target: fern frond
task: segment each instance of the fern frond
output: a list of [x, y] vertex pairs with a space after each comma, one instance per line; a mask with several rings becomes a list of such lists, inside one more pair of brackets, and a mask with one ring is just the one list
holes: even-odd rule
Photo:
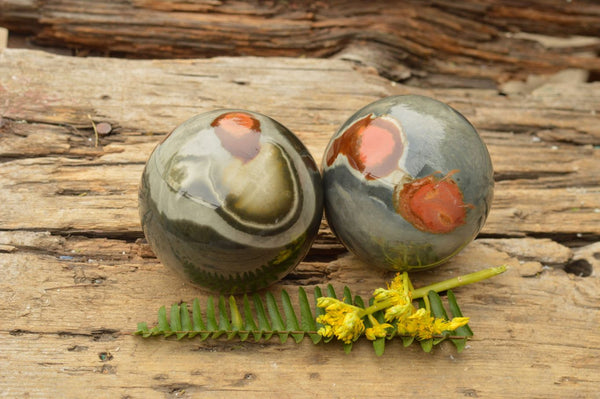
[[[267, 293], [263, 299], [258, 294], [254, 294], [251, 301], [247, 294], [243, 296], [240, 307], [235, 297], [231, 296], [226, 299], [222, 294], [218, 297], [208, 296], [203, 313], [199, 299], [194, 299], [191, 306], [191, 314], [187, 303], [173, 304], [168, 312], [164, 306], [159, 309], [157, 324], [150, 329], [146, 322], [138, 323], [135, 334], [145, 338], [160, 335], [167, 337], [175, 335], [177, 339], [198, 337], [201, 341], [208, 338], [232, 340], [237, 337], [241, 342], [252, 338], [255, 342], [271, 339], [275, 334], [283, 344], [291, 337], [296, 343], [300, 343], [307, 335], [314, 344], [331, 341], [332, 337], [323, 337], [318, 332], [322, 325], [315, 320], [325, 313], [324, 309], [316, 306], [318, 299], [323, 296], [320, 286], [314, 288], [314, 303], [311, 304], [304, 288], [298, 287], [298, 311], [294, 306], [287, 291], [282, 290], [279, 303], [271, 292]], [[473, 335], [468, 325], [427, 340], [420, 340], [416, 337], [399, 335], [395, 327], [384, 337], [373, 340], [373, 347], [376, 355], [381, 356], [384, 352], [387, 341], [397, 336], [401, 337], [404, 346], [408, 346], [417, 340], [425, 352], [430, 352], [434, 346], [448, 339], [453, 342], [458, 351], [462, 351], [469, 336]], [[428, 294], [432, 315], [447, 319], [447, 313], [439, 295], [433, 291]], [[343, 302], [365, 310], [365, 304], [361, 296], [354, 296], [348, 287], [343, 288]], [[454, 295], [448, 290], [448, 301], [450, 312], [455, 317], [463, 316]], [[337, 298], [337, 293], [331, 284], [324, 289], [328, 297]], [[385, 323], [382, 310], [372, 314], [378, 322]], [[343, 350], [348, 353], [352, 350], [353, 343], [346, 343]], [[369, 319], [364, 322], [367, 328], [371, 327]]]

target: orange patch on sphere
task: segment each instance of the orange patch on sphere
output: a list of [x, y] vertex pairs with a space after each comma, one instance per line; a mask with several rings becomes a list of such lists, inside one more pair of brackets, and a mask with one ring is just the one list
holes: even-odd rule
[[464, 203], [462, 192], [451, 176], [459, 171], [454, 170], [441, 179], [436, 176], [432, 175], [404, 184], [401, 190], [396, 189], [394, 193], [394, 202], [397, 212], [415, 227], [422, 231], [439, 234], [448, 233], [466, 223], [466, 212], [472, 205]]
[[398, 124], [386, 118], [370, 115], [357, 121], [345, 130], [331, 145], [326, 156], [327, 165], [331, 166], [339, 154], [345, 155], [350, 166], [364, 175], [367, 180], [372, 180], [386, 176], [398, 167], [398, 162], [402, 155], [404, 145], [400, 128]]
[[259, 141], [261, 131], [260, 122], [251, 115], [243, 112], [229, 112], [221, 115], [214, 120], [210, 125], [215, 128], [215, 133], [221, 142], [224, 148], [234, 156], [239, 158], [246, 162], [254, 158], [260, 150], [260, 145]]

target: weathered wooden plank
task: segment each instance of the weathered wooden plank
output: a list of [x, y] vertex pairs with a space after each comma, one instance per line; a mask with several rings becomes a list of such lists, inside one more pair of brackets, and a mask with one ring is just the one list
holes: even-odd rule
[[[600, 256], [598, 243], [570, 249], [556, 239], [580, 246], [600, 239], [600, 191], [598, 183], [600, 132], [593, 113], [600, 111], [599, 83], [578, 83], [567, 89], [564, 84], [549, 81], [530, 92], [500, 95], [494, 90], [417, 89], [398, 85], [347, 62], [336, 60], [257, 58], [163, 61], [71, 58], [9, 49], [0, 55], [0, 298], [0, 361], [0, 392], [9, 397], [88, 397], [193, 397], [202, 395], [214, 397], [319, 397], [324, 396], [395, 397], [401, 394], [429, 397], [595, 397], [600, 378], [600, 304], [598, 300]], [[153, 147], [176, 125], [196, 113], [219, 107], [243, 107], [269, 114], [295, 131], [318, 159], [334, 129], [358, 108], [383, 96], [409, 92], [430, 95], [452, 104], [474, 122], [488, 144], [495, 165], [497, 185], [492, 214], [483, 234], [489, 238], [475, 241], [446, 266], [413, 275], [415, 287], [491, 266], [508, 264], [509, 272], [490, 280], [455, 291], [476, 335], [461, 355], [448, 344], [435, 349], [434, 354], [424, 354], [418, 347], [402, 348], [400, 342], [389, 342], [384, 357], [376, 358], [368, 342], [358, 342], [350, 355], [345, 355], [340, 345], [293, 344], [182, 340], [145, 340], [129, 335], [138, 321], [154, 321], [159, 306], [199, 298], [206, 301], [207, 294], [187, 284], [159, 263], [143, 240], [137, 214], [136, 190], [143, 165]], [[293, 273], [270, 289], [274, 293], [301, 285], [311, 293], [315, 285], [333, 284], [340, 291], [346, 284], [365, 298], [394, 274], [372, 269], [344, 252], [324, 223], [314, 248]], [[91, 121], [111, 123], [112, 132], [96, 141]]]
[[[600, 8], [595, 1], [559, 2], [532, 0], [525, 2], [499, 2], [492, 0], [472, 0], [460, 2], [438, 1], [427, 2], [411, 1], [390, 3], [385, 1], [338, 1], [325, 3], [261, 1], [178, 1], [144, 0], [126, 2], [70, 0], [36, 1], [4, 0], [0, 23], [15, 31], [29, 34], [34, 42], [45, 45], [71, 48], [79, 54], [123, 55], [148, 58], [199, 57], [230, 55], [287, 56], [330, 56], [334, 54], [377, 68], [381, 73], [399, 80], [409, 79], [422, 85], [492, 87], [510, 77], [525, 78], [529, 73], [553, 72], [569, 67], [581, 68], [596, 73], [600, 70], [600, 60], [582, 53], [597, 51], [599, 44]], [[585, 40], [575, 36], [565, 47], [565, 38], [573, 35], [584, 36]], [[539, 35], [563, 39], [558, 44]], [[363, 44], [367, 44], [370, 50], [365, 53]]]
[[[447, 396], [514, 397], [590, 397], [596, 394], [599, 368], [597, 278], [568, 277], [561, 269], [541, 271], [536, 277], [522, 277], [520, 271], [524, 266], [515, 258], [476, 241], [444, 268], [416, 275], [414, 281], [418, 285], [472, 271], [484, 266], [505, 263], [513, 266], [505, 275], [473, 286], [456, 290], [464, 312], [474, 318], [471, 324], [476, 333], [467, 350], [459, 356], [450, 345], [440, 347], [431, 355], [423, 354], [417, 347], [403, 348], [399, 342], [389, 342], [384, 357], [376, 358], [367, 342], [357, 343], [351, 355], [344, 355], [341, 346], [333, 343], [316, 347], [307, 341], [300, 345], [289, 343], [228, 343], [221, 340], [197, 341], [145, 340], [128, 334], [139, 320], [155, 320], [155, 313], [160, 305], [192, 300], [200, 292], [182, 282], [154, 259], [141, 260], [136, 254], [136, 245], [119, 240], [66, 238], [39, 233], [3, 233], [0, 241], [12, 243], [17, 249], [16, 253], [0, 254], [0, 263], [7, 265], [12, 274], [1, 282], [2, 359], [11, 366], [1, 373], [0, 389], [9, 396], [43, 397], [53, 394], [80, 397], [98, 388], [100, 397], [131, 396], [193, 397], [198, 394], [234, 397], [251, 394], [284, 397], [347, 396], [394, 396], [399, 392], [432, 395], [442, 389]], [[359, 288], [358, 293], [368, 295], [371, 287], [379, 286], [388, 273], [374, 273], [350, 256], [329, 263], [319, 284], [331, 282], [339, 289], [346, 284]], [[310, 291], [314, 283], [290, 278], [274, 289], [286, 287], [293, 293], [293, 284], [302, 284]], [[303, 264], [297, 274], [311, 267]], [[39, 248], [54, 248], [41, 254]]]
[[[558, 236], [571, 239], [579, 233], [591, 241], [600, 237], [600, 200], [597, 171], [600, 167], [600, 130], [595, 113], [600, 110], [600, 87], [598, 83], [577, 85], [567, 90], [562, 83], [550, 83], [525, 96], [500, 96], [492, 90], [430, 90], [409, 88], [354, 69], [351, 63], [332, 60], [237, 58], [177, 61], [137, 61], [59, 57], [43, 53], [11, 50], [4, 53], [0, 89], [5, 99], [0, 156], [9, 161], [1, 164], [4, 206], [0, 213], [6, 228], [80, 232], [92, 231], [139, 232], [135, 189], [145, 160], [164, 133], [196, 113], [220, 107], [249, 108], [274, 117], [296, 132], [316, 158], [320, 159], [327, 141], [341, 123], [355, 111], [373, 100], [384, 96], [409, 92], [433, 96], [449, 103], [465, 114], [481, 132], [490, 149], [498, 183], [492, 212], [483, 234], [516, 236], [525, 234]], [[109, 121], [114, 127], [114, 133], [100, 138], [96, 148], [92, 122]], [[575, 131], [586, 140], [558, 141], [547, 131]], [[33, 205], [30, 213], [19, 212], [25, 199]]]

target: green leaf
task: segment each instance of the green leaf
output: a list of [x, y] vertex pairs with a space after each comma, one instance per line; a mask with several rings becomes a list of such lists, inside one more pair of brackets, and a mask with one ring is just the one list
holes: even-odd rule
[[[463, 317], [463, 315], [456, 300], [454, 293], [450, 290], [448, 290], [447, 293], [448, 300], [450, 311], [454, 317]], [[468, 324], [467, 325], [460, 327], [455, 331], [459, 335], [469, 336], [473, 336], [473, 332]]]
[[219, 330], [218, 324], [216, 318], [214, 303], [213, 297], [209, 296], [207, 301], [206, 320], [206, 324], [207, 330], [212, 332], [212, 338], [215, 339], [222, 335], [224, 333]]
[[414, 341], [415, 338], [412, 336], [401, 336], [403, 342], [403, 346], [406, 347], [410, 346]]
[[431, 351], [433, 347], [433, 339], [429, 338], [431, 339], [421, 340], [419, 342], [420, 344], [423, 350], [423, 351], [428, 353], [431, 352]]
[[[353, 296], [349, 288], [350, 287], [345, 286], [343, 292], [343, 301], [344, 303], [352, 305], [353, 303]], [[343, 344], [344, 352], [348, 355], [351, 351], [353, 346], [353, 342], [349, 342], [351, 343], [345, 343]]]
[[441, 318], [448, 321], [448, 317], [440, 297], [435, 291], [429, 291], [428, 296], [430, 303], [432, 315], [436, 318]]
[[349, 342], [351, 343], [344, 343], [343, 345], [343, 349], [345, 353], [345, 354], [349, 354], [351, 351], [353, 346], [353, 342]]
[[254, 305], [256, 312], [258, 324], [260, 331], [264, 333], [265, 340], [271, 339], [272, 334], [272, 328], [268, 318], [267, 317], [262, 300], [257, 294], [253, 294], [253, 299]]
[[[385, 338], [376, 338], [372, 343], [376, 356], [380, 356], [384, 353], [385, 347]], [[365, 305], [362, 297], [358, 296], [354, 296], [354, 305], [364, 309]], [[365, 322], [365, 328], [369, 328], [373, 326], [371, 322], [367, 317], [364, 322]]]
[[376, 355], [377, 356], [381, 356], [384, 354], [385, 348], [385, 338], [381, 337], [373, 341], [373, 348]]
[[167, 337], [173, 334], [169, 325], [166, 314], [166, 310], [165, 306], [161, 306], [163, 307], [159, 308], [158, 315], [158, 334], [163, 333], [165, 337]]
[[150, 330], [149, 330], [146, 322], [141, 322], [137, 324], [137, 329], [135, 333], [136, 335], [140, 335], [145, 338], [149, 337], [151, 334]]
[[201, 309], [200, 304], [198, 298], [193, 300], [192, 309], [192, 321], [194, 333], [189, 336], [191, 337], [200, 332], [200, 340], [204, 340], [208, 338], [210, 334], [207, 332], [207, 328], [204, 323], [202, 319]]
[[[231, 327], [234, 333], [233, 335], [239, 334], [239, 332], [244, 328], [244, 324], [236, 302], [234, 297], [230, 295], [229, 300], [229, 305], [231, 317]], [[246, 336], [247, 338], [247, 333]]]
[[352, 305], [354, 301], [353, 302], [352, 294], [349, 288], [350, 287], [345, 286], [344, 288], [344, 292], [343, 301], [348, 304], [350, 304]]
[[[459, 354], [465, 349], [468, 340], [466, 337], [474, 335], [472, 331], [468, 324], [460, 327], [454, 331], [453, 335], [462, 336], [466, 338], [454, 338], [450, 340], [455, 346]], [[450, 311], [454, 317], [463, 317], [462, 313], [456, 300], [454, 293], [450, 290], [448, 290], [447, 293], [449, 307]]]
[[181, 338], [180, 333], [182, 330], [180, 315], [179, 305], [175, 304], [174, 303], [171, 307], [170, 316], [170, 327], [172, 331], [176, 332], [177, 338], [179, 339]]
[[180, 306], [180, 312], [181, 328], [182, 332], [181, 337], [180, 337], [178, 333], [178, 338], [181, 338], [184, 336], [188, 335], [189, 337], [193, 337], [192, 329], [192, 325], [189, 312], [187, 308], [187, 304], [183, 302]]
[[465, 349], [467, 341], [467, 340], [466, 336], [465, 338], [452, 338], [450, 339], [453, 344], [454, 344], [456, 348], [458, 353], [460, 353]]
[[364, 309], [365, 307], [363, 299], [358, 295], [356, 296], [355, 296], [353, 301], [353, 305]]
[[301, 320], [301, 327], [303, 331], [307, 331], [309, 336], [314, 344], [320, 342], [322, 337], [319, 334], [315, 333], [317, 330], [317, 325], [310, 306], [306, 292], [302, 287], [299, 287], [299, 301]]
[[[373, 342], [373, 347], [377, 356], [382, 356], [385, 350], [386, 341], [386, 337], [378, 337], [380, 338], [376, 338]], [[380, 311], [373, 313], [373, 317], [380, 323], [384, 323], [385, 321], [384, 316], [384, 312]], [[371, 306], [373, 302], [373, 301], [372, 297], [369, 302]]]
[[271, 321], [271, 325], [274, 331], [278, 333], [281, 343], [285, 343], [287, 339], [288, 335], [285, 328], [284, 322], [279, 311], [275, 298], [271, 292], [267, 292], [266, 296], [267, 308]]
[[316, 329], [317, 330], [322, 327], [322, 324], [316, 322], [316, 318], [317, 320], [319, 316], [321, 316], [325, 314], [325, 310], [323, 308], [316, 306], [318, 299], [322, 297], [322, 292], [319, 286], [315, 286], [314, 290], [315, 308], [315, 319]]
[[[282, 301], [282, 305], [284, 312], [286, 320], [286, 327], [288, 331], [300, 331], [300, 326], [288, 293], [283, 289], [281, 293]], [[297, 344], [302, 341], [304, 337], [304, 333], [291, 333], [291, 334]]]
[[248, 337], [251, 331], [255, 341], [259, 341], [262, 335], [255, 323], [254, 319], [248, 298], [246, 294], [243, 297], [244, 323], [244, 327], [245, 333], [240, 333], [239, 335], [241, 340], [245, 341]]
[[[316, 331], [318, 331], [324, 326], [316, 321], [318, 318], [326, 313], [324, 308], [323, 308], [316, 306], [315, 309], [315, 317]], [[316, 304], [317, 304], [319, 298], [323, 297], [323, 295], [320, 287], [316, 286], [314, 290], [315, 305]], [[320, 335], [322, 341], [326, 343], [331, 341], [334, 337], [324, 337]]]
[[330, 284], [328, 284], [327, 287], [327, 296], [332, 298], [337, 299], [336, 293], [334, 287]]
[[220, 295], [219, 300], [218, 310], [219, 316], [219, 330], [223, 333], [227, 333], [227, 339], [231, 339], [236, 335], [236, 331], [233, 331], [230, 323], [227, 311], [225, 297], [222, 295]]
[[[441, 319], [448, 320], [447, 314], [440, 297], [435, 291], [428, 291], [428, 297], [430, 304], [431, 312], [435, 318]], [[433, 338], [433, 345], [437, 345], [446, 339], [450, 334], [450, 332], [444, 331], [441, 337]]]

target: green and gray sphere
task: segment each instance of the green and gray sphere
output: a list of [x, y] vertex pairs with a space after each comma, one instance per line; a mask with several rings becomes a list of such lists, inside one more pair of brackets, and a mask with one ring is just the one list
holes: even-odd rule
[[484, 224], [490, 209], [493, 193], [493, 168], [487, 148], [475, 129], [464, 116], [446, 104], [428, 97], [412, 95], [387, 97], [368, 105], [349, 118], [331, 139], [323, 159], [323, 178], [326, 216], [332, 229], [344, 245], [366, 263], [386, 269], [401, 271], [424, 269], [444, 263], [472, 241]]
[[319, 171], [311, 155], [295, 135], [282, 125], [267, 116], [244, 110], [218, 110], [193, 117], [176, 128], [152, 153], [143, 172], [139, 195], [139, 210], [144, 233], [159, 260], [164, 264], [177, 271], [194, 284], [216, 292], [239, 293], [259, 290], [283, 278], [303, 259], [317, 234], [322, 215], [322, 189]]

